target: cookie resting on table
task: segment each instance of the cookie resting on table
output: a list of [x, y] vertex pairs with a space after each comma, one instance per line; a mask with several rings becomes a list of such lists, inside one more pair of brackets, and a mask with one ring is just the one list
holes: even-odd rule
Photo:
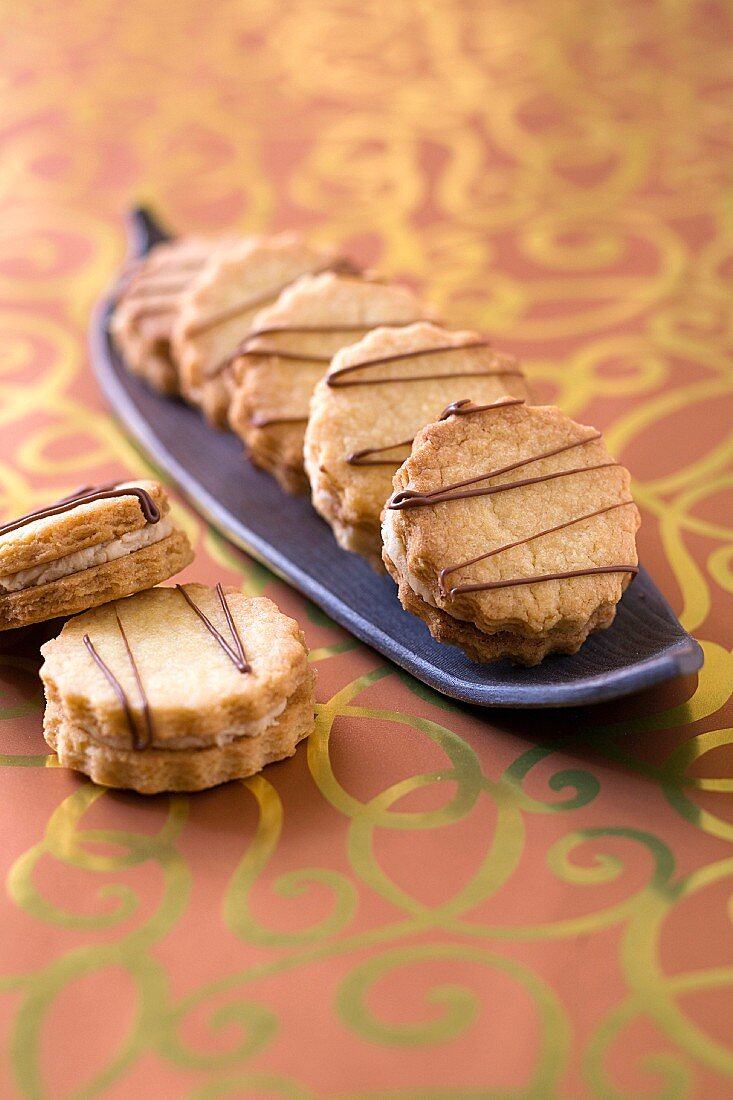
[[394, 493], [383, 515], [384, 563], [397, 583], [402, 606], [425, 621], [436, 640], [460, 647], [475, 661], [486, 662], [507, 658], [532, 666], [551, 653], [574, 654], [591, 632], [611, 626], [620, 597], [637, 572], [635, 535], [641, 519], [630, 495], [630, 473], [610, 457], [598, 430], [575, 423], [556, 407], [532, 407], [514, 399], [481, 406], [466, 399], [455, 403], [438, 422], [425, 427], [415, 439], [410, 456], [394, 477]]
[[529, 389], [515, 359], [497, 354], [484, 338], [473, 332], [449, 331], [424, 321], [403, 328], [379, 328], [337, 353], [325, 378], [315, 387], [305, 439], [305, 467], [310, 480], [313, 505], [332, 527], [340, 546], [365, 556], [376, 568], [382, 570], [380, 516], [392, 488], [392, 477], [407, 456], [414, 436], [424, 425], [436, 419], [449, 402], [461, 398], [468, 388], [478, 401], [490, 402], [504, 395], [526, 397]]
[[87, 612], [67, 622], [58, 637], [41, 647], [45, 661], [40, 671], [47, 699], [43, 733], [63, 765], [81, 771], [100, 784], [151, 793], [170, 790], [194, 791], [255, 773], [269, 763], [292, 755], [299, 741], [311, 733], [314, 723], [314, 678], [302, 632], [295, 621], [281, 613], [269, 598], [249, 598], [236, 589], [189, 584], [183, 586], [155, 588]]
[[67, 616], [152, 586], [173, 576], [191, 562], [193, 556], [186, 534], [172, 523], [165, 490], [155, 481], [143, 480], [85, 487], [66, 498], [0, 525], [0, 630], [16, 628], [62, 616]]
[[310, 488], [303, 464], [303, 443], [313, 389], [330, 365], [332, 357], [339, 349], [360, 339], [377, 326], [405, 326], [432, 313], [407, 287], [379, 281], [375, 277], [330, 273], [303, 276], [283, 291], [275, 304], [257, 314], [253, 326], [232, 364], [232, 402], [229, 413], [230, 426], [243, 440], [252, 461], [273, 474], [286, 491], [306, 493]]
[[254, 317], [264, 306], [274, 303], [281, 291], [301, 275], [338, 267], [342, 263], [332, 251], [307, 245], [297, 234], [286, 233], [275, 236], [249, 239], [216, 254], [187, 287], [173, 329], [172, 346], [180, 373], [181, 391], [186, 400], [201, 408], [209, 422], [218, 427], [226, 427], [228, 423], [229, 391], [229, 368], [234, 351], [250, 331]]

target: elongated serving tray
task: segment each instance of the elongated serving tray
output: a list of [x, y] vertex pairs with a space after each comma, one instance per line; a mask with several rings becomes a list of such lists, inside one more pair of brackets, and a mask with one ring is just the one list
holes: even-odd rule
[[[118, 418], [152, 461], [172, 479], [195, 508], [235, 544], [242, 547], [309, 598], [347, 630], [435, 690], [460, 701], [479, 706], [554, 707], [595, 703], [622, 696], [700, 668], [703, 651], [685, 631], [643, 567], [621, 600], [613, 627], [592, 636], [575, 656], [550, 657], [535, 668], [523, 669], [505, 661], [483, 667], [470, 661], [460, 650], [435, 642], [421, 621], [402, 609], [391, 578], [377, 575], [362, 559], [339, 549], [328, 526], [316, 515], [307, 499], [286, 494], [271, 477], [251, 466], [237, 437], [210, 429], [198, 413], [180, 401], [157, 394], [127, 370], [107, 331], [114, 298], [110, 295], [99, 302], [91, 322], [91, 359], [97, 379]], [[149, 214], [141, 210], [132, 215], [138, 256], [166, 235]]]

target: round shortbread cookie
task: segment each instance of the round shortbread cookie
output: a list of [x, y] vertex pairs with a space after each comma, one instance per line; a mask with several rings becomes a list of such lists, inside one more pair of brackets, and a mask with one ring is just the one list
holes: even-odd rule
[[470, 391], [478, 401], [489, 402], [506, 395], [527, 396], [529, 388], [514, 358], [497, 355], [485, 339], [473, 332], [449, 331], [422, 321], [403, 328], [379, 328], [336, 354], [326, 377], [315, 386], [304, 444], [305, 468], [310, 481], [314, 507], [329, 522], [341, 547], [361, 554], [381, 571], [380, 514], [391, 491], [393, 474], [408, 455], [412, 440], [421, 427], [437, 418], [446, 405]]
[[532, 407], [517, 399], [477, 406], [466, 399], [445, 410], [444, 418], [424, 428], [415, 439], [410, 457], [394, 476], [394, 493], [383, 513], [384, 562], [397, 584], [402, 605], [425, 621], [436, 639], [461, 647], [472, 659], [485, 663], [507, 657], [526, 665], [536, 664], [550, 653], [575, 653], [591, 632], [611, 625], [619, 599], [636, 572], [635, 533], [641, 520], [630, 495], [629, 471], [612, 460], [597, 430], [575, 423], [556, 407]]
[[96, 609], [67, 622], [58, 637], [41, 647], [45, 660], [41, 673], [47, 700], [44, 732], [62, 764], [83, 771], [97, 782], [152, 793], [165, 790], [195, 790], [254, 773], [268, 763], [292, 755], [299, 740], [308, 735], [314, 725], [314, 678], [303, 636], [297, 624], [266, 598], [249, 598], [236, 589], [190, 584], [173, 588], [156, 588]]
[[159, 244], [134, 266], [115, 307], [110, 323], [110, 331], [128, 369], [144, 379], [154, 388], [166, 394], [175, 394], [179, 392], [178, 373], [171, 349], [172, 328], [185, 289], [217, 249], [232, 243], [229, 239], [190, 236]]
[[308, 245], [297, 234], [286, 233], [275, 236], [251, 239], [224, 250], [211, 259], [186, 289], [173, 329], [173, 351], [179, 367], [182, 394], [187, 400], [201, 408], [209, 422], [219, 427], [227, 427], [229, 402], [228, 367], [236, 348], [249, 332], [255, 315], [265, 306], [273, 303], [284, 288], [303, 274], [326, 270], [339, 262], [333, 251]]
[[242, 439], [253, 462], [273, 474], [285, 490], [306, 494], [310, 488], [303, 464], [303, 443], [313, 390], [328, 368], [334, 354], [344, 346], [358, 341], [370, 330], [378, 326], [404, 326], [432, 314], [410, 288], [380, 281], [371, 276], [350, 276], [329, 272], [313, 276], [305, 275], [283, 291], [274, 305], [256, 315], [249, 335], [241, 346], [242, 353], [233, 363], [232, 401], [229, 412], [230, 426]]

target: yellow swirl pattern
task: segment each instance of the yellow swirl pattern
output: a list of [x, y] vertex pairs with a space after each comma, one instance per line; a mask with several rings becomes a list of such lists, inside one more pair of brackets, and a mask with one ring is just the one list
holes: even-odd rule
[[306, 749], [261, 776], [192, 798], [146, 799], [105, 791], [59, 768], [42, 741], [37, 632], [0, 640], [0, 719], [5, 888], [0, 941], [0, 1096], [38, 1099], [134, 1096], [303, 1100], [642, 1100], [714, 1100], [733, 1094], [731, 914], [733, 753], [733, 523], [733, 363], [730, 58], [733, 12], [725, 1], [451, 0], [215, 0], [70, 0], [62, 4], [3, 2], [3, 157], [0, 163], [0, 515], [15, 515], [86, 482], [149, 469], [105, 408], [84, 361], [89, 309], [124, 257], [121, 213], [135, 201], [151, 202], [175, 226], [203, 231], [305, 228], [316, 241], [336, 240], [388, 273], [419, 280], [448, 320], [488, 330], [501, 347], [522, 357], [541, 397], [604, 429], [610, 448], [632, 468], [643, 519], [640, 553], [707, 656], [697, 683], [672, 684], [613, 706], [553, 714], [469, 712], [382, 663], [257, 564], [236, 551], [179, 500], [173, 508], [197, 548], [196, 580], [236, 582], [253, 595], [265, 591], [303, 622], [319, 674], [318, 726]]

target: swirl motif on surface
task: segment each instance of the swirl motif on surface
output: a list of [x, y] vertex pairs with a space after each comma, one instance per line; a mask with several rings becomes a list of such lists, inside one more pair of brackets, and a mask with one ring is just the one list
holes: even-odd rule
[[316, 733], [292, 760], [250, 780], [189, 798], [140, 798], [101, 789], [58, 768], [41, 737], [38, 634], [0, 640], [0, 718], [5, 850], [0, 992], [6, 1060], [0, 1064], [0, 1094], [41, 1100], [129, 1095], [349, 1100], [541, 1100], [721, 1097], [731, 1090], [730, 960], [733, 622], [731, 220], [725, 197], [733, 164], [729, 132], [731, 11], [721, 0], [539, 6], [526, 0], [402, 5], [336, 0], [232, 2], [71, 0], [65, 6], [11, 5], [4, 14], [4, 155], [0, 176], [0, 515], [19, 514], [92, 481], [153, 472], [106, 409], [85, 362], [88, 312], [124, 257], [121, 212], [147, 200], [172, 226], [195, 231], [304, 229], [317, 242], [337, 241], [358, 260], [418, 284], [450, 324], [481, 329], [524, 364], [538, 397], [603, 430], [611, 452], [631, 468], [641, 513], [640, 556], [706, 653], [699, 679], [589, 711], [477, 713], [441, 697], [378, 659], [174, 498], [174, 514], [198, 551], [191, 579], [267, 594], [303, 624], [319, 676]]

